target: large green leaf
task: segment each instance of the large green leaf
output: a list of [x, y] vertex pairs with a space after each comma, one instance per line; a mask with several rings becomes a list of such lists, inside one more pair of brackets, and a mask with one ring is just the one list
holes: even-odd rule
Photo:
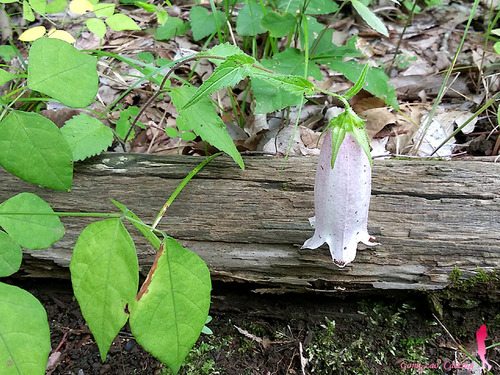
[[285, 13], [282, 15], [274, 11], [270, 11], [262, 17], [261, 24], [264, 28], [270, 32], [270, 36], [276, 38], [280, 38], [285, 36], [289, 34], [294, 30], [296, 22], [296, 18], [290, 13]]
[[153, 355], [166, 364], [176, 373], [203, 329], [209, 311], [211, 284], [209, 271], [203, 260], [194, 253], [184, 248], [172, 238], [167, 238], [164, 243], [151, 270], [138, 295], [139, 300], [130, 305], [130, 326], [136, 340]]
[[185, 109], [181, 109], [195, 93], [196, 89], [192, 87], [185, 86], [171, 90], [171, 98], [180, 115], [177, 119], [177, 127], [182, 131], [187, 131], [191, 130], [204, 140], [220, 150], [225, 152], [235, 160], [242, 169], [244, 169], [243, 161], [233, 141], [228, 133], [222, 120], [216, 113], [211, 101], [207, 98], [202, 99], [194, 106]]
[[119, 219], [108, 219], [90, 224], [81, 233], [74, 248], [70, 265], [71, 279], [75, 296], [78, 301], [83, 315], [98, 345], [103, 362], [113, 340], [128, 319], [127, 306], [134, 301], [138, 288], [138, 262], [134, 244], [129, 234]]
[[237, 33], [241, 36], [254, 36], [258, 34], [264, 33], [267, 31], [261, 27], [261, 21], [264, 15], [264, 11], [259, 3], [255, 2], [247, 2], [243, 7], [238, 13], [236, 24], [236, 29]]
[[190, 22], [194, 40], [197, 41], [206, 37], [210, 35], [216, 31], [216, 26], [215, 17], [217, 17], [218, 25], [224, 25], [226, 19], [224, 13], [218, 10], [216, 11], [215, 15], [209, 12], [206, 8], [198, 6], [192, 6], [190, 12]]
[[[300, 89], [292, 85], [293, 90], [288, 90], [287, 84], [277, 81], [285, 76], [274, 75], [260, 71], [253, 71], [257, 74], [252, 74], [252, 89], [255, 100], [255, 113], [269, 113], [290, 106], [298, 105], [302, 100], [305, 87], [311, 88], [308, 83], [303, 82]], [[271, 59], [264, 60], [260, 63], [266, 68], [285, 75], [304, 75], [305, 59], [303, 54], [298, 50], [294, 48], [289, 48], [282, 52], [277, 54]], [[313, 62], [309, 62], [308, 67], [308, 74], [318, 79], [321, 79], [321, 73], [317, 67]], [[264, 77], [260, 76], [262, 74], [266, 75]]]
[[61, 132], [72, 150], [73, 160], [78, 161], [100, 153], [108, 148], [113, 143], [113, 133], [110, 128], [102, 124], [102, 122], [97, 119], [86, 114], [83, 113], [67, 121], [65, 125], [61, 128]]
[[0, 283], [0, 374], [5, 375], [18, 374], [35, 375], [41, 375], [45, 374], [48, 356], [51, 348], [49, 327], [46, 312], [42, 305], [33, 295], [22, 289], [12, 285]]
[[[303, 76], [305, 69], [305, 56], [301, 51], [295, 48], [287, 48], [286, 50], [275, 55], [274, 55], [272, 59], [268, 59], [261, 61], [262, 65], [267, 68], [282, 74], [289, 75]], [[322, 75], [320, 70], [314, 62], [310, 61], [308, 63], [308, 75], [318, 80], [322, 80]]]
[[[368, 70], [366, 76], [366, 80], [363, 87], [366, 90], [395, 108], [400, 108], [396, 98], [394, 86], [389, 85], [389, 78], [382, 69], [373, 67]], [[347, 61], [342, 61], [342, 59], [334, 58], [330, 59], [321, 59], [321, 63], [328, 65], [332, 69], [340, 72], [353, 83], [357, 82], [365, 67], [353, 60]]]
[[0, 123], [0, 163], [8, 172], [12, 173], [26, 181], [46, 187], [59, 190], [69, 190], [72, 185], [73, 168], [72, 163], [72, 152], [57, 126], [52, 122], [39, 114], [19, 111], [12, 111]]
[[0, 230], [0, 277], [6, 277], [11, 275], [19, 270], [21, 264], [22, 258], [22, 250], [18, 244], [6, 233]]
[[97, 59], [78, 50], [68, 43], [59, 39], [45, 38], [40, 38], [35, 41], [31, 47], [29, 55], [28, 78], [28, 86], [32, 89], [43, 93], [50, 96], [68, 106], [73, 107], [85, 107], [92, 103], [97, 93], [98, 86], [97, 63]]
[[235, 55], [227, 58], [221, 65], [216, 68], [211, 76], [197, 89], [195, 93], [184, 106], [183, 109], [187, 109], [209, 95], [223, 88], [233, 86], [240, 82], [242, 80], [249, 74], [251, 66], [255, 61], [252, 57], [243, 54], [241, 55]]
[[64, 233], [64, 228], [59, 218], [45, 201], [36, 195], [31, 193], [21, 193], [0, 204], [0, 225], [18, 244], [27, 249], [41, 249], [46, 248], [63, 237]]
[[264, 71], [254, 67], [251, 70], [251, 77], [259, 78], [264, 80], [276, 87], [287, 91], [295, 95], [312, 95], [314, 92], [314, 86], [311, 82], [304, 78], [299, 76], [291, 75], [280, 75]]

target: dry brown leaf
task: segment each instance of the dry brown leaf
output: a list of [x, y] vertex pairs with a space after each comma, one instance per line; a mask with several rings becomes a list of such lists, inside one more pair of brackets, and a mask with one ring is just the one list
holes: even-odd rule
[[358, 113], [361, 118], [365, 120], [365, 124], [367, 131], [369, 139], [371, 140], [385, 127], [389, 125], [395, 124], [397, 120], [396, 116], [391, 112], [389, 108], [385, 107], [386, 108], [377, 108], [371, 109]]

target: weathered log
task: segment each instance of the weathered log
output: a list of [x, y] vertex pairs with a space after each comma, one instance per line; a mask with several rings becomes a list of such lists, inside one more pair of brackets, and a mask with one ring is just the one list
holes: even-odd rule
[[[313, 201], [314, 172], [317, 158], [301, 157], [289, 158], [280, 174], [284, 159], [255, 156], [245, 158], [246, 171], [242, 171], [228, 158], [218, 158], [205, 167], [184, 189], [167, 212], [159, 227], [206, 261], [215, 280], [252, 283], [259, 291], [309, 291], [331, 293], [342, 291], [411, 290], [437, 290], [446, 287], [455, 264], [466, 276], [475, 273], [478, 267], [488, 273], [500, 266], [500, 164], [481, 162], [449, 162], [386, 160], [374, 162], [369, 230], [382, 245], [370, 248], [360, 244], [357, 257], [353, 263], [342, 269], [333, 264], [327, 247], [315, 250], [301, 249], [301, 244], [314, 233], [307, 219], [314, 214]], [[23, 191], [36, 193], [58, 211], [106, 212], [115, 210], [109, 199], [114, 199], [124, 204], [145, 221], [151, 223], [158, 211], [178, 184], [202, 159], [194, 157], [179, 156], [172, 157], [130, 154], [106, 154], [76, 165], [72, 192], [57, 192], [28, 184], [0, 169], [0, 202]], [[94, 219], [63, 218], [66, 231], [64, 238], [46, 250], [26, 251], [21, 274], [27, 277], [67, 277], [72, 248], [81, 230]], [[154, 258], [154, 251], [141, 236], [134, 237], [142, 271], [146, 273]]]

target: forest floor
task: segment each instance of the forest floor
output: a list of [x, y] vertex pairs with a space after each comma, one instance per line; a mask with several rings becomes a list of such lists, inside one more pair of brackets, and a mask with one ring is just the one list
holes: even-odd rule
[[[266, 296], [252, 293], [249, 286], [218, 284], [213, 289], [210, 327], [214, 334], [202, 334], [179, 374], [263, 375], [296, 374], [482, 374], [475, 333], [484, 324], [488, 329], [487, 347], [500, 341], [500, 313], [497, 300], [435, 295], [421, 293], [334, 297], [295, 295]], [[430, 155], [429, 149], [415, 150], [416, 135], [435, 99], [459, 43], [470, 12], [471, 2], [442, 2], [447, 6], [429, 8], [414, 17], [399, 47], [400, 53], [388, 74], [401, 110], [398, 114], [380, 100], [367, 93], [355, 97], [353, 108], [365, 119], [376, 157], [400, 156], [425, 157]], [[47, 374], [170, 374], [169, 370], [138, 345], [126, 325], [116, 338], [104, 363], [73, 295], [69, 281], [45, 281], [35, 282], [12, 280], [38, 297], [46, 309], [50, 324], [52, 348]], [[498, 57], [489, 45], [484, 49], [484, 35], [488, 22], [488, 2], [483, 2], [457, 62], [456, 70], [436, 114], [441, 131], [432, 131], [435, 137], [424, 142], [434, 147], [446, 138], [499, 90]], [[142, 52], [152, 53], [155, 58], [173, 59], [185, 53], [201, 51], [201, 42], [193, 42], [191, 32], [164, 42], [144, 31], [133, 33], [127, 32], [107, 32], [103, 46], [95, 35], [84, 31], [75, 44], [80, 49], [103, 48], [118, 55], [135, 57]], [[391, 31], [391, 38], [382, 38], [368, 28], [353, 12], [345, 11], [332, 26], [340, 34], [336, 42], [342, 44], [354, 33], [359, 35], [365, 54], [382, 66], [389, 67], [395, 57], [394, 53], [407, 11], [380, 1], [381, 15]], [[203, 154], [206, 150], [200, 141], [172, 138], [157, 128], [175, 127], [176, 110], [167, 100], [153, 104], [144, 114], [147, 129], [138, 132], [126, 151], [165, 154]], [[499, 155], [500, 141], [496, 106], [492, 105], [478, 116], [436, 155], [447, 158], [480, 156], [491, 161]], [[262, 118], [249, 115], [242, 131], [233, 129], [233, 138], [240, 151], [285, 155], [293, 134], [277, 122], [261, 123]], [[112, 58], [101, 60], [100, 106], [96, 111], [109, 106], [137, 81], [137, 75], [130, 66]], [[325, 110], [330, 103], [317, 96], [315, 103], [304, 107], [304, 118], [299, 121], [300, 136], [291, 150], [292, 155], [317, 154], [317, 139], [325, 125]], [[320, 67], [325, 88], [338, 92], [345, 91], [352, 85], [341, 75], [335, 74], [327, 67]], [[125, 106], [142, 106], [154, 91], [154, 87], [144, 83], [121, 99]], [[176, 74], [198, 85], [213, 72], [214, 66], [200, 63]], [[59, 125], [75, 114], [75, 110], [48, 105], [46, 115]], [[500, 349], [496, 346], [487, 349], [486, 357], [493, 368], [492, 373], [500, 374]], [[192, 3], [173, 2], [168, 11], [187, 21]], [[128, 14], [145, 29], [151, 22], [151, 15], [134, 7]], [[112, 127], [120, 119], [120, 112], [113, 110], [106, 119]], [[218, 97], [218, 102], [223, 109], [231, 108], [230, 95]], [[67, 29], [82, 27], [75, 23], [69, 23]], [[243, 88], [234, 90], [236, 94], [245, 92]], [[122, 145], [115, 143], [116, 149], [121, 151]]]

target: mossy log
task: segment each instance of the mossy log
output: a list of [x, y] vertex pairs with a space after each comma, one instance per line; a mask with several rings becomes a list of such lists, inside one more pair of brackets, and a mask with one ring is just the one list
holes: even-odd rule
[[[187, 185], [168, 210], [159, 227], [207, 262], [214, 280], [244, 283], [261, 292], [313, 292], [326, 293], [399, 290], [440, 290], [450, 283], [449, 275], [456, 265], [465, 276], [474, 274], [478, 267], [487, 273], [500, 266], [500, 164], [466, 161], [459, 162], [386, 160], [374, 162], [369, 231], [382, 245], [374, 247], [359, 246], [356, 260], [343, 269], [334, 264], [326, 247], [315, 250], [301, 249], [301, 244], [314, 233], [307, 219], [314, 214], [313, 189], [317, 157], [291, 157], [285, 164], [282, 158], [259, 156], [244, 157], [246, 169], [242, 171], [228, 157], [220, 157], [209, 164]], [[114, 199], [124, 204], [146, 222], [151, 223], [159, 210], [178, 184], [202, 159], [198, 157], [125, 154], [105, 154], [76, 165], [72, 192], [57, 192], [28, 184], [0, 169], [0, 201], [22, 192], [34, 192], [47, 201], [56, 211], [107, 212], [116, 210], [108, 199]], [[72, 249], [79, 234], [85, 225], [97, 219], [65, 217], [66, 234], [62, 240], [45, 250], [26, 251], [20, 276], [27, 277], [67, 278]], [[134, 236], [141, 269], [145, 274], [154, 259], [154, 251], [140, 235]]]

